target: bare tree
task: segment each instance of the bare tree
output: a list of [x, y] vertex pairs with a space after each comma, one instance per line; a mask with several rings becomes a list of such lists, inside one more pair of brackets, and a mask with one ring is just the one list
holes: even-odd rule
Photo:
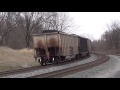
[[120, 24], [119, 26], [120, 23], [118, 21], [114, 21], [114, 23], [113, 21], [109, 27], [108, 26], [108, 31], [105, 32], [104, 37], [106, 41], [107, 46], [110, 48], [112, 48], [119, 49], [119, 45], [120, 31]]
[[7, 45], [8, 43], [9, 38], [9, 34], [13, 31], [13, 29], [16, 25], [17, 23], [15, 21], [16, 17], [15, 17], [17, 13], [13, 12], [4, 12], [0, 13], [0, 19], [1, 17], [0, 22], [0, 34], [2, 38], [1, 43], [3, 45]]
[[69, 13], [61, 12], [0, 12], [0, 37], [1, 35], [0, 45], [7, 46], [8, 46], [15, 49], [19, 48], [30, 47], [32, 43], [32, 34], [36, 34], [41, 33], [42, 30], [49, 30], [49, 29], [61, 31], [65, 31], [69, 30], [70, 27], [72, 27], [71, 19], [68, 14]]
[[[108, 27], [107, 25], [107, 30], [102, 36], [101, 40], [95, 41], [94, 41], [92, 45], [93, 45], [93, 47], [97, 50], [119, 50], [120, 48], [120, 22], [115, 20], [116, 21], [114, 21], [110, 24], [109, 25]], [[97, 47], [94, 46], [95, 42], [97, 45]], [[97, 48], [99, 49], [96, 49]]]
[[72, 19], [69, 17], [68, 13], [64, 12], [45, 12], [44, 15], [44, 20], [43, 24], [44, 22], [43, 26], [45, 26], [42, 28], [49, 30], [51, 30], [52, 28], [52, 30], [65, 31], [69, 30], [70, 27], [72, 27], [72, 21], [71, 23]]
[[21, 29], [23, 30], [26, 43], [26, 47], [30, 47], [30, 44], [32, 40], [31, 38], [32, 36], [31, 35], [36, 32], [34, 31], [39, 29], [40, 32], [42, 28], [42, 22], [41, 24], [42, 20], [42, 14], [38, 12], [24, 12], [20, 14], [23, 16], [21, 17], [22, 21]]

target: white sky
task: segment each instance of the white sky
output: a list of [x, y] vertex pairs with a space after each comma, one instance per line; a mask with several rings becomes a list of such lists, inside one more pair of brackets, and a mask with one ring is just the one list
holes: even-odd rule
[[75, 25], [79, 26], [81, 26], [72, 32], [73, 33], [79, 35], [88, 35], [86, 34], [90, 35], [95, 39], [99, 39], [101, 36], [106, 30], [106, 25], [111, 23], [112, 21], [116, 20], [120, 20], [120, 12], [69, 12], [70, 17], [72, 17]]

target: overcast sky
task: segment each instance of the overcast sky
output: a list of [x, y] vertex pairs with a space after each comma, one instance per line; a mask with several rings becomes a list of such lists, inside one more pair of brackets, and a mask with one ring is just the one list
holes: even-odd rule
[[99, 39], [101, 36], [106, 30], [106, 25], [111, 23], [112, 21], [116, 20], [120, 20], [120, 12], [69, 12], [70, 17], [72, 17], [75, 25], [80, 26], [79, 28], [78, 28], [74, 31], [73, 32], [74, 34], [81, 35], [85, 35], [89, 34], [90, 35], [95, 39]]

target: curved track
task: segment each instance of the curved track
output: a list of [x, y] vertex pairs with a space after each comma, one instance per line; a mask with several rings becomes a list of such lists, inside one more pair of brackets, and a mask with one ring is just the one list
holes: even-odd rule
[[[60, 77], [70, 74], [80, 71], [93, 67], [102, 63], [108, 60], [109, 58], [110, 57], [101, 54], [93, 53], [99, 57], [95, 60], [91, 62], [76, 66], [64, 69], [54, 71], [47, 73], [41, 74], [39, 75], [27, 76], [27, 78], [39, 78], [37, 77], [43, 78], [56, 77]], [[82, 60], [83, 60], [89, 57], [90, 56], [86, 57], [85, 57], [79, 60], [69, 61], [55, 65], [49, 65], [40, 67], [42, 66], [38, 66], [29, 68], [21, 69], [12, 71], [4, 72], [0, 73], [0, 78], [9, 76], [10, 75], [20, 74], [23, 73], [24, 74], [25, 73], [32, 72], [36, 70], [48, 69], [49, 68], [55, 66], [53, 67], [58, 66], [59, 66], [68, 64]]]
[[55, 65], [51, 64], [50, 64], [46, 66], [37, 66], [26, 68], [25, 68], [14, 70], [2, 72], [0, 72], [0, 77], [4, 77], [10, 75], [17, 74], [24, 73], [36, 70], [42, 69], [46, 69], [54, 66], [58, 66], [67, 64], [72, 63], [74, 62], [83, 60], [89, 58], [91, 56], [87, 56], [85, 57], [84, 57], [78, 60], [71, 60], [59, 63], [60, 64], [53, 64]]
[[109, 57], [102, 54], [98, 54], [96, 52], [96, 55], [98, 55], [99, 58], [94, 61], [80, 65], [68, 68], [60, 70], [55, 71], [48, 73], [43, 74], [30, 77], [28, 78], [58, 78], [71, 74], [81, 71], [88, 69], [101, 64], [109, 60]]

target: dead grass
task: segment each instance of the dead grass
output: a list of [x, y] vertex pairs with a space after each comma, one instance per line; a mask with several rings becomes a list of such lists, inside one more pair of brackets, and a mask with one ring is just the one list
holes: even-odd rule
[[98, 51], [101, 53], [108, 55], [120, 55], [120, 50], [109, 50], [105, 51]]
[[25, 48], [17, 51], [24, 53], [29, 53], [33, 54], [33, 49]]
[[34, 66], [38, 66], [40, 64], [37, 62], [35, 62], [33, 54], [33, 49], [27, 49], [27, 48], [19, 50], [14, 50], [10, 48], [6, 47], [0, 47], [0, 72], [11, 70], [20, 69], [21, 68], [25, 68]]

